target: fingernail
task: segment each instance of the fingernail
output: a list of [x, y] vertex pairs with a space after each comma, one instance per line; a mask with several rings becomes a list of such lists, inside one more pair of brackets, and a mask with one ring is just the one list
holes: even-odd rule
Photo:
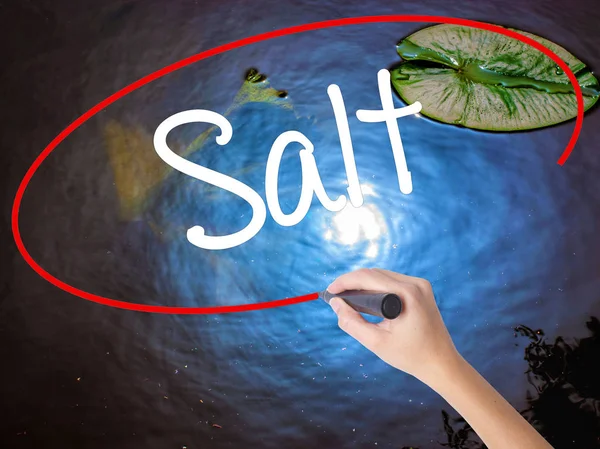
[[336, 313], [337, 313], [341, 305], [341, 299], [337, 297], [335, 297], [330, 300], [330, 305], [334, 311]]

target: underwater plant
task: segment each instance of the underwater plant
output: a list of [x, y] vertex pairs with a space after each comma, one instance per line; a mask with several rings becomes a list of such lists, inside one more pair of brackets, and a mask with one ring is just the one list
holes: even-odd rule
[[[148, 155], [155, 156], [152, 135], [141, 126], [128, 126], [111, 119], [106, 125], [104, 131], [104, 140], [115, 182], [119, 204], [119, 215], [122, 220], [127, 221], [139, 220], [150, 205], [153, 196], [163, 183], [174, 171], [173, 169], [158, 157], [148, 157]], [[228, 116], [247, 104], [258, 103], [270, 105], [292, 111], [293, 107], [287, 97], [287, 92], [273, 88], [265, 75], [260, 73], [257, 69], [251, 68], [247, 72], [243, 83], [224, 115]], [[173, 145], [179, 155], [186, 157], [203, 150], [209, 138], [217, 130], [217, 126], [212, 126], [198, 136], [188, 145], [176, 141]], [[264, 164], [255, 164], [244, 168], [245, 172], [264, 166]]]
[[[551, 58], [524, 42], [490, 31], [463, 26], [441, 24], [422, 29], [405, 38], [397, 44], [397, 51], [403, 61], [392, 70], [392, 84], [402, 99], [409, 104], [419, 101], [422, 105], [421, 114], [442, 122], [480, 130], [501, 131], [526, 130], [554, 125], [574, 118], [577, 114], [577, 102], [573, 87], [568, 77]], [[598, 81], [584, 63], [559, 45], [533, 34], [511, 29], [540, 43], [554, 52], [565, 62], [576, 76], [584, 97], [584, 107], [586, 111], [596, 103], [600, 94]]]

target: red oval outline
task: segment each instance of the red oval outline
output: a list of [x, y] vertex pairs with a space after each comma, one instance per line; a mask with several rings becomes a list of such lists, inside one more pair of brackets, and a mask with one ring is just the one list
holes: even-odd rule
[[309, 31], [358, 24], [398, 22], [429, 22], [461, 25], [495, 32], [522, 41], [549, 56], [566, 73], [574, 88], [577, 100], [578, 111], [574, 131], [564, 151], [557, 162], [561, 166], [566, 162], [579, 136], [582, 126], [584, 111], [583, 97], [575, 75], [564, 61], [548, 48], [528, 37], [496, 25], [465, 19], [440, 16], [422, 15], [384, 15], [380, 16], [365, 16], [330, 20], [299, 25], [272, 31], [248, 37], [213, 48], [176, 62], [146, 76], [125, 87], [102, 101], [79, 117], [58, 135], [51, 142], [36, 159], [26, 173], [18, 189], [13, 205], [11, 220], [13, 234], [19, 251], [25, 260], [40, 276], [60, 289], [84, 299], [104, 305], [121, 309], [164, 314], [210, 314], [239, 312], [279, 307], [318, 299], [318, 293], [279, 300], [241, 305], [206, 307], [180, 307], [144, 305], [106, 298], [83, 291], [65, 283], [47, 272], [29, 255], [22, 241], [18, 225], [18, 214], [25, 189], [39, 166], [58, 145], [77, 128], [97, 113], [122, 97], [159, 78], [191, 64], [234, 49], [275, 38]]

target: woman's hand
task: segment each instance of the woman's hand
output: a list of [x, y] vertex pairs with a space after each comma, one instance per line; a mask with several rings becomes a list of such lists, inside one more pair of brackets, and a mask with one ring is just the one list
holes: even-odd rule
[[438, 310], [430, 284], [426, 280], [379, 269], [363, 269], [340, 276], [329, 286], [328, 291], [333, 294], [348, 290], [369, 290], [397, 294], [403, 302], [403, 311], [395, 320], [385, 320], [376, 324], [368, 322], [357, 312], [340, 298], [333, 298], [329, 303], [337, 314], [340, 327], [387, 363], [414, 376], [435, 390], [466, 420], [490, 449], [551, 449], [551, 447], [531, 425], [470, 365], [460, 355], [454, 345]]
[[330, 293], [335, 294], [347, 290], [370, 290], [397, 294], [402, 299], [403, 311], [395, 320], [384, 320], [377, 324], [368, 322], [355, 310], [339, 298], [331, 299], [330, 304], [338, 316], [339, 327], [349, 334], [391, 366], [410, 374], [427, 383], [427, 379], [433, 375], [438, 375], [448, 364], [453, 363], [460, 358], [439, 312], [430, 283], [424, 279], [404, 275], [380, 269], [362, 269], [340, 276], [327, 289]]

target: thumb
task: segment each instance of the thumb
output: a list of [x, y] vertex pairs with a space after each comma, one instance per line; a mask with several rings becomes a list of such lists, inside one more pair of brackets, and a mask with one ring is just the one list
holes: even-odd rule
[[341, 329], [351, 336], [368, 349], [373, 351], [382, 337], [382, 330], [374, 324], [367, 321], [355, 310], [342, 299], [338, 297], [331, 298], [330, 305], [338, 317], [338, 324]]

